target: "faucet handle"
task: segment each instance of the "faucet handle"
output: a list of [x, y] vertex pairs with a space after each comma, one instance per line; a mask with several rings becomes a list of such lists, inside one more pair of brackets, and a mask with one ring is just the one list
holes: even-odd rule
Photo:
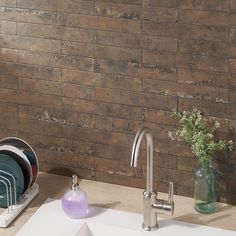
[[169, 186], [168, 197], [168, 201], [169, 203], [173, 203], [174, 188], [174, 185], [172, 181], [170, 183], [169, 181]]
[[173, 202], [174, 189], [173, 182], [169, 182], [169, 187], [168, 200], [158, 199], [156, 199], [156, 201], [152, 206], [153, 211], [157, 213], [163, 213], [165, 212], [169, 214], [169, 215], [173, 215], [174, 209], [174, 200]]

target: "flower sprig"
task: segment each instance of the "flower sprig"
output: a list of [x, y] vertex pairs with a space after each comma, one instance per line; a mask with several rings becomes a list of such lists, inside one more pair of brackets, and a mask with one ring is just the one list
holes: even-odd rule
[[191, 146], [192, 152], [196, 155], [200, 162], [205, 162], [209, 161], [213, 153], [220, 150], [226, 150], [226, 149], [231, 151], [233, 147], [233, 141], [231, 140], [227, 141], [223, 140], [215, 140], [215, 133], [220, 127], [220, 123], [209, 118], [208, 119], [203, 116], [201, 112], [198, 108], [194, 107], [192, 111], [188, 111], [178, 112], [175, 110], [173, 110], [171, 115], [179, 119], [179, 123], [180, 127], [173, 132], [168, 133], [169, 137], [173, 140], [183, 140]]

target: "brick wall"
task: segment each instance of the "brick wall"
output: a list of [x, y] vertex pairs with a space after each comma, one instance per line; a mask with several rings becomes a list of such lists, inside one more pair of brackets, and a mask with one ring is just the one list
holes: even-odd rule
[[[219, 136], [235, 139], [234, 130], [236, 126], [236, 0], [75, 0], [0, 0], [0, 129], [0, 137], [18, 135], [31, 143], [38, 154], [41, 170], [54, 173], [69, 174], [76, 172], [84, 178], [144, 188], [146, 168], [145, 150], [142, 150], [140, 163], [137, 169], [129, 168], [131, 149], [134, 136], [139, 127], [146, 125], [152, 128], [155, 139], [155, 186], [161, 191], [167, 191], [167, 181], [174, 180], [176, 193], [180, 195], [193, 196], [193, 171], [197, 163], [188, 146], [183, 143], [170, 141], [167, 136], [167, 132], [175, 128], [177, 122], [170, 117], [171, 109], [185, 110], [197, 106], [210, 116], [217, 117], [222, 125]], [[223, 152], [216, 155], [215, 162], [219, 175], [218, 182], [219, 200], [236, 203], [236, 160], [235, 151], [230, 154]]]

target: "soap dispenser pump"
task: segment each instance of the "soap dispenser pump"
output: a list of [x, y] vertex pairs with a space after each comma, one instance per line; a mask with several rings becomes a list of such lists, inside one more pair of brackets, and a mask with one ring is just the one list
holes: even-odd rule
[[74, 219], [81, 218], [85, 217], [88, 207], [88, 203], [86, 194], [83, 190], [79, 189], [78, 179], [77, 175], [73, 175], [72, 178], [72, 188], [65, 192], [65, 193], [62, 198], [62, 207], [64, 211], [69, 217]]

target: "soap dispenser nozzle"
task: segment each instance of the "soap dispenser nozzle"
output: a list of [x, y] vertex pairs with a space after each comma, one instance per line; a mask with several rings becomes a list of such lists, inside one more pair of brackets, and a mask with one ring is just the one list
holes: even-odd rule
[[79, 185], [78, 180], [78, 179], [77, 175], [73, 174], [75, 175], [72, 175], [72, 185], [71, 189], [75, 191], [78, 190]]

